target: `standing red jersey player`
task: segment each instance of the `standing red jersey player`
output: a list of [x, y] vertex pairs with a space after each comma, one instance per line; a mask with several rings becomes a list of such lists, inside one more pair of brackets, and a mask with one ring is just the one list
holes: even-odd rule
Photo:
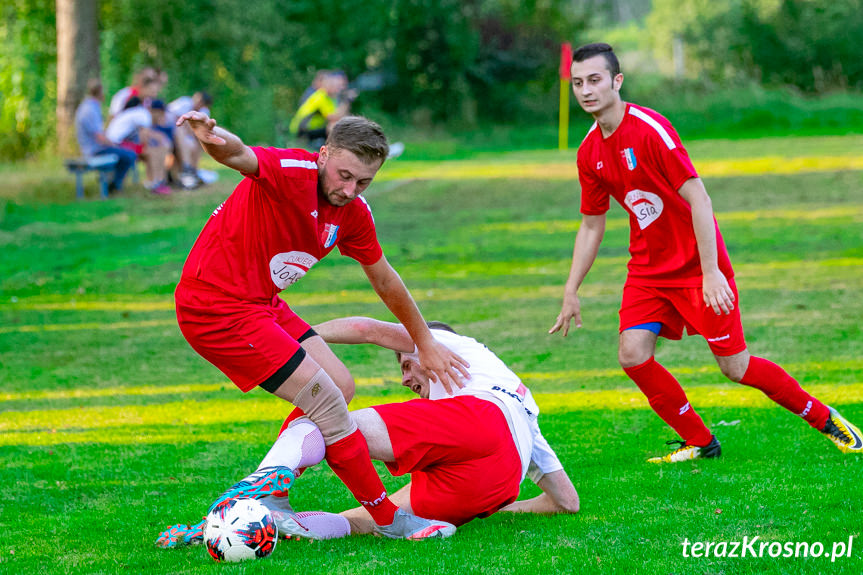
[[[435, 341], [404, 283], [385, 258], [378, 243], [370, 208], [360, 194], [368, 187], [387, 155], [388, 145], [380, 126], [364, 118], [352, 116], [337, 122], [319, 153], [285, 149], [248, 147], [235, 135], [217, 126], [214, 120], [199, 112], [190, 112], [177, 119], [177, 126], [187, 123], [210, 156], [245, 176], [228, 199], [212, 213], [190, 253], [175, 293], [178, 322], [184, 336], [197, 352], [224, 372], [244, 393], [258, 386], [294, 404], [320, 428], [326, 444], [327, 462], [388, 537], [416, 537], [417, 532], [434, 534], [434, 523], [405, 514], [391, 502], [370, 460], [367, 444], [346, 410], [354, 391], [354, 382], [348, 371], [319, 336], [278, 297], [279, 292], [295, 282], [334, 248], [359, 262], [378, 295], [409, 332], [419, 348], [422, 364], [448, 388], [460, 384], [460, 373], [466, 373], [463, 360]], [[294, 478], [292, 471], [278, 468], [245, 478], [212, 505], [237, 495], [258, 497], [286, 492]]]
[[863, 452], [863, 441], [859, 430], [838, 413], [803, 390], [782, 368], [768, 360], [750, 355], [743, 334], [732, 267], [707, 192], [669, 120], [652, 110], [622, 101], [620, 94], [623, 78], [614, 52], [608, 44], [589, 44], [575, 51], [571, 70], [573, 91], [581, 107], [596, 120], [577, 152], [583, 218], [575, 242], [572, 265], [565, 289], [562, 309], [549, 333], [562, 329], [565, 336], [573, 319], [581, 327], [580, 306], [577, 292], [597, 254], [603, 236], [610, 196], [620, 203], [630, 216], [630, 258], [620, 313], [619, 364], [647, 397], [653, 410], [685, 440], [680, 449], [648, 461], [659, 463], [720, 456], [720, 443], [694, 411], [678, 381], [653, 358], [658, 336], [679, 340], [685, 327], [689, 334], [701, 334], [707, 341], [723, 374], [731, 380], [756, 388], [827, 436], [843, 452]]

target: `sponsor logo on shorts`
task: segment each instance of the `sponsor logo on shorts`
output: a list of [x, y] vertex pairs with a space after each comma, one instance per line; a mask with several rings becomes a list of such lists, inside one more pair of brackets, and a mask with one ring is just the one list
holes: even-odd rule
[[718, 342], [730, 339], [732, 337], [728, 334], [713, 338], [706, 338], [709, 343]]
[[516, 393], [507, 390], [495, 384], [491, 389], [513, 398], [521, 404], [525, 411], [531, 417], [533, 414], [528, 408], [523, 405], [524, 399], [527, 389], [522, 382], [518, 388]]
[[308, 253], [297, 251], [292, 251], [275, 255], [270, 262], [271, 279], [278, 288], [284, 289], [299, 280], [319, 260]]
[[623, 202], [635, 217], [641, 230], [644, 229], [659, 218], [662, 213], [664, 205], [662, 199], [657, 195], [653, 193], [640, 190], [630, 190], [626, 195]]

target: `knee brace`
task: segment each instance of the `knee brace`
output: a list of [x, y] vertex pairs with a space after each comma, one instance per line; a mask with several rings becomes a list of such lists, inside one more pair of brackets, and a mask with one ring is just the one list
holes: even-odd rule
[[317, 425], [324, 438], [325, 445], [330, 445], [350, 435], [357, 430], [356, 424], [349, 415], [344, 397], [336, 385], [323, 369], [319, 369], [309, 381], [295, 396], [293, 404], [303, 410], [307, 417]]

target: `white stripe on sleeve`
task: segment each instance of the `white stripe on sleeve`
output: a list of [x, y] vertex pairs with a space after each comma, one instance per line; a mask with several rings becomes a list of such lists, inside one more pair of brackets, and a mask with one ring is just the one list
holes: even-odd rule
[[659, 124], [656, 120], [641, 110], [631, 106], [629, 109], [629, 113], [645, 122], [655, 130], [659, 135], [670, 151], [676, 148], [676, 144], [663, 126]]
[[317, 170], [318, 167], [316, 163], [312, 161], [304, 160], [290, 159], [284, 158], [280, 159], [280, 163], [281, 167], [286, 168], [298, 168], [313, 169]]

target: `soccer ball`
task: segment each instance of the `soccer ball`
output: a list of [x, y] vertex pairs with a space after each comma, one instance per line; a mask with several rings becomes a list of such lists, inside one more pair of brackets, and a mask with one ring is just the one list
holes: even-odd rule
[[203, 534], [208, 553], [218, 562], [238, 562], [243, 560], [268, 557], [274, 549], [278, 538], [278, 529], [268, 509], [259, 501], [251, 499], [227, 499], [211, 511], [207, 517]]

